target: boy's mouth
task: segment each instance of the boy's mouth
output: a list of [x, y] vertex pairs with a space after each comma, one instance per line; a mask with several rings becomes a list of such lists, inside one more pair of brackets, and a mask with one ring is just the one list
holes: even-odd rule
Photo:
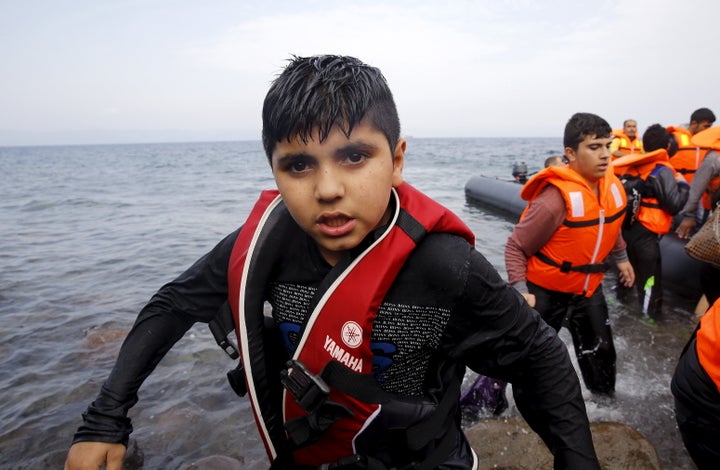
[[352, 231], [355, 225], [355, 219], [343, 214], [327, 214], [319, 217], [317, 221], [317, 225], [323, 234], [329, 236], [336, 237], [345, 235]]

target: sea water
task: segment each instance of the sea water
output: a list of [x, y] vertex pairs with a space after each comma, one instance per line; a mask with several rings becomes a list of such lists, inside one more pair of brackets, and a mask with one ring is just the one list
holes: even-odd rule
[[[244, 220], [260, 190], [274, 187], [271, 172], [259, 141], [227, 142], [0, 148], [0, 443], [0, 469], [60, 468], [82, 413], [96, 395], [109, 371], [123, 339], [143, 305], [160, 286], [174, 278]], [[140, 390], [138, 404], [129, 412], [136, 430], [131, 436], [145, 463], [130, 463], [138, 468], [182, 468], [208, 456], [221, 455], [240, 460], [246, 468], [267, 468], [267, 461], [247, 400], [235, 397], [224, 376], [234, 365], [215, 344], [206, 325], [196, 325], [168, 354]], [[694, 324], [692, 313], [695, 300], [669, 296], [664, 317], [657, 325], [648, 325], [638, 315], [613, 302], [612, 279], [605, 282], [618, 354], [617, 396], [613, 401], [597, 401], [583, 388], [591, 421], [618, 421], [635, 427], [655, 445], [664, 468], [693, 469], [676, 428], [668, 384], [678, 355]], [[525, 161], [531, 172], [539, 170], [548, 155], [562, 153], [561, 138], [409, 139], [404, 179], [459, 214], [476, 234], [478, 248], [504, 277], [503, 248], [515, 220], [473, 204], [465, 198], [464, 185], [475, 174], [509, 178], [513, 163]], [[512, 405], [505, 416], [519, 414]], [[561, 337], [569, 344], [569, 335], [563, 330]]]

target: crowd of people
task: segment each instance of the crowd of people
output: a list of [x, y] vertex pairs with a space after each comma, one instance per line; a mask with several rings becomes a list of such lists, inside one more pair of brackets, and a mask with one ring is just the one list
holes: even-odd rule
[[[626, 181], [626, 188], [635, 187], [638, 194], [638, 206], [636, 212], [629, 212], [623, 233], [628, 245], [629, 258], [636, 270], [636, 291], [641, 310], [652, 318], [660, 316], [662, 305], [662, 274], [659, 238], [674, 230], [679, 237], [686, 239], [692, 236], [697, 227], [705, 222], [720, 196], [720, 128], [712, 128], [716, 118], [709, 108], [701, 108], [694, 111], [687, 126], [663, 126], [656, 124], [649, 126], [643, 135], [642, 141], [630, 146], [624, 144], [631, 135], [619, 133], [615, 139], [623, 142], [614, 162], [614, 172]], [[696, 329], [682, 352], [671, 382], [671, 391], [675, 400], [676, 421], [685, 446], [693, 460], [700, 469], [715, 468], [720, 460], [720, 332], [720, 270], [704, 262], [698, 281], [703, 295], [696, 311], [700, 318]], [[633, 178], [639, 184], [633, 185]]]
[[[521, 196], [530, 202], [507, 242], [505, 256], [509, 281], [554, 329], [566, 324], [571, 333], [581, 373], [587, 387], [593, 394], [612, 394], [615, 375], [615, 352], [600, 280], [611, 258], [618, 266], [617, 297], [632, 309], [636, 309], [652, 321], [661, 317], [663, 302], [660, 238], [674, 230], [680, 238], [689, 238], [706, 219], [720, 197], [720, 128], [712, 128], [716, 116], [707, 107], [692, 112], [688, 127], [650, 125], [640, 139], [635, 119], [625, 120], [622, 129], [611, 130], [605, 121], [594, 115], [583, 116], [587, 121], [582, 127], [586, 142], [572, 141], [572, 129], [580, 115], [571, 117], [565, 135], [565, 167], [542, 170], [524, 185]], [[699, 468], [711, 468], [719, 462], [720, 386], [720, 270], [705, 262], [698, 280], [705, 300], [699, 302], [701, 318], [697, 330], [684, 350], [673, 378], [672, 392], [676, 400], [677, 423], [689, 453]], [[595, 149], [595, 159], [583, 161]], [[618, 193], [627, 200], [620, 203]]]
[[[605, 120], [593, 114], [579, 113], [570, 118], [565, 130], [565, 155], [547, 157], [543, 169], [524, 183], [520, 196], [529, 202], [506, 243], [505, 256], [508, 281], [557, 332], [564, 325], [570, 332], [579, 368], [587, 389], [595, 395], [612, 397], [614, 391], [616, 354], [601, 281], [612, 260], [618, 269], [616, 296], [627, 308], [640, 312], [651, 324], [661, 318], [663, 309], [663, 288], [660, 238], [674, 230], [680, 238], [689, 238], [697, 227], [704, 222], [720, 197], [720, 127], [712, 127], [715, 117], [710, 109], [700, 108], [692, 113], [688, 127], [652, 124], [639, 137], [636, 119], [626, 119], [621, 129], [612, 129]], [[720, 428], [720, 328], [713, 312], [720, 309], [720, 270], [705, 262], [697, 281], [704, 295], [697, 307], [704, 330], [700, 340], [694, 334], [679, 363], [671, 388], [676, 400], [678, 426], [691, 456], [700, 468], [710, 468], [719, 461], [717, 432]], [[504, 381], [479, 375], [461, 398], [463, 409], [500, 414], [505, 408]], [[712, 315], [703, 316], [709, 305]], [[694, 351], [703, 349], [706, 354], [700, 356]]]
[[[460, 388], [467, 369], [511, 385], [518, 410], [554, 455], [554, 468], [599, 469], [579, 380], [566, 348], [556, 333], [564, 323], [570, 329], [584, 382], [593, 393], [613, 397], [616, 355], [601, 282], [611, 260], [617, 268], [619, 282], [628, 289], [637, 281], [632, 257], [645, 255], [622, 238], [628, 196], [611, 163], [612, 129], [602, 117], [585, 112], [571, 116], [564, 132], [565, 163], [555, 161], [529, 179], [521, 193], [530, 202], [506, 244], [507, 282], [474, 246], [474, 235], [457, 216], [402, 180], [406, 149], [393, 96], [380, 70], [351, 56], [294, 57], [267, 90], [262, 113], [262, 141], [277, 188], [262, 192], [244, 224], [157, 293], [140, 312], [106, 381], [83, 415], [66, 460], [65, 469], [120, 469], [132, 427], [128, 412], [138, 399], [137, 391], [162, 358], [195, 322], [213, 322], [221, 312], [230, 312], [241, 351], [234, 389], [249, 399], [271, 468], [389, 469], [394, 468], [478, 468], [478, 458], [462, 430]], [[718, 414], [708, 414], [702, 405], [709, 402], [718, 410], [718, 377], [717, 342], [719, 308], [716, 304], [704, 318], [678, 369], [672, 388], [678, 398], [679, 429], [694, 443], [690, 454], [702, 469], [712, 456], [717, 463]], [[648, 139], [648, 149], [631, 145], [633, 127], [626, 123], [623, 148], [662, 160], [669, 150], [669, 132]], [[656, 170], [637, 169], [640, 178], [678, 182], [669, 212], [688, 194], [686, 208], [698, 191], [684, 191], [670, 164]], [[703, 404], [690, 392], [701, 386]], [[659, 206], [666, 194], [652, 193]]]

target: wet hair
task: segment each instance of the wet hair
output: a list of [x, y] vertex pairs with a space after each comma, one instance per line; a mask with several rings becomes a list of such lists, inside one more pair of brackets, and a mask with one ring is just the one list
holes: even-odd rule
[[588, 113], [575, 113], [569, 120], [566, 125], [564, 133], [564, 147], [568, 147], [574, 150], [578, 149], [580, 143], [588, 136], [594, 136], [597, 138], [603, 138], [610, 137], [612, 133], [612, 129], [608, 123], [602, 118], [594, 114]]
[[335, 125], [346, 135], [350, 135], [354, 127], [363, 120], [385, 135], [392, 151], [400, 138], [400, 125], [396, 106], [387, 82], [379, 69], [368, 65], [353, 57], [332, 55], [320, 55], [309, 57], [292, 57], [286, 67], [272, 83], [264, 101], [262, 116], [263, 121], [262, 138], [266, 154], [269, 160], [277, 143], [284, 139], [289, 142], [298, 137], [305, 143], [311, 140], [324, 141]]
[[670, 143], [671, 135], [667, 129], [659, 124], [653, 124], [647, 128], [642, 137], [644, 152], [651, 152], [660, 149], [667, 149]]
[[706, 122], [710, 122], [711, 124], [715, 122], [716, 118], [713, 112], [708, 108], [699, 108], [692, 113], [690, 118], [690, 122], [695, 122], [699, 123]]

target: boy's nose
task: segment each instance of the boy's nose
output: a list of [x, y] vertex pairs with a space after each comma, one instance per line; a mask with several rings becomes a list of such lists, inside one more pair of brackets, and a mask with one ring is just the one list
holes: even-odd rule
[[328, 201], [336, 199], [344, 194], [344, 185], [340, 177], [336, 172], [329, 168], [323, 168], [318, 174], [315, 186], [315, 194], [317, 199]]

